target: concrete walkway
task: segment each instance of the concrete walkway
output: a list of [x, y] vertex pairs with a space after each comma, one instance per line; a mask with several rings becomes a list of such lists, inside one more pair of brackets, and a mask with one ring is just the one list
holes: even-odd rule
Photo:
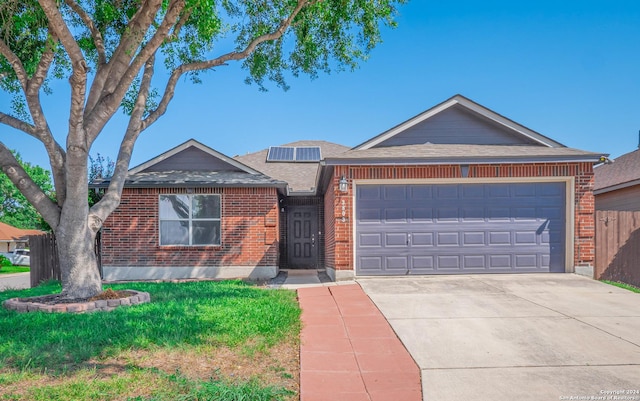
[[421, 368], [424, 400], [430, 401], [477, 400], [508, 401], [590, 399], [640, 401], [640, 294], [635, 293], [573, 274], [516, 274], [512, 275], [478, 275], [387, 278], [358, 280], [362, 287], [380, 309]]
[[418, 367], [380, 312], [358, 284], [322, 286], [318, 282], [315, 287], [298, 288], [298, 296], [302, 312], [300, 391], [300, 401], [386, 401], [415, 401], [422, 400], [420, 374]]

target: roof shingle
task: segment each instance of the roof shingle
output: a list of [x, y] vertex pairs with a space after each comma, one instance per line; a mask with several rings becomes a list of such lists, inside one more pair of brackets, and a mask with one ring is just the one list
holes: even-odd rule
[[630, 184], [636, 181], [640, 180], [640, 149], [639, 149], [617, 157], [612, 164], [605, 164], [598, 166], [594, 169], [595, 183], [594, 191], [608, 192], [604, 189], [625, 184]]

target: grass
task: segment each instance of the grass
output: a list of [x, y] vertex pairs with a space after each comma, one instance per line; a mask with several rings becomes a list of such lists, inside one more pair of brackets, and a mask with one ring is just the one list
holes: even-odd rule
[[607, 280], [601, 280], [605, 283], [637, 293], [640, 293], [640, 288], [632, 285], [620, 282], [615, 282]]
[[[179, 400], [267, 400], [293, 399], [297, 390], [297, 358], [300, 311], [293, 292], [284, 290], [264, 290], [238, 281], [204, 282], [181, 283], [132, 283], [108, 286], [114, 290], [132, 289], [150, 292], [152, 302], [107, 312], [76, 314], [19, 313], [0, 309], [0, 400], [125, 400], [148, 401]], [[0, 302], [8, 298], [41, 295], [61, 291], [58, 283], [48, 283], [33, 289], [0, 291]]]
[[31, 270], [26, 266], [4, 265], [0, 267], [0, 274], [6, 274], [17, 273], [28, 272]]

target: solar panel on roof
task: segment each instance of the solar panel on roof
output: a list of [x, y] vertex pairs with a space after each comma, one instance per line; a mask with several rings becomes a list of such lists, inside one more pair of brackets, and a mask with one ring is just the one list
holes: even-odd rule
[[297, 147], [296, 150], [295, 161], [320, 161], [321, 157], [320, 147]]
[[267, 156], [267, 162], [317, 162], [321, 160], [321, 152], [320, 147], [291, 147], [273, 146], [269, 148]]
[[295, 152], [295, 148], [291, 147], [279, 147], [270, 147], [268, 153], [267, 157], [267, 161], [294, 161]]

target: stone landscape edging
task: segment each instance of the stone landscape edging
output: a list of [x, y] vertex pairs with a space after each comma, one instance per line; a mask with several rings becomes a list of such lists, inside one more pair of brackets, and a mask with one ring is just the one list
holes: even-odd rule
[[12, 298], [4, 301], [3, 306], [9, 310], [14, 310], [21, 313], [38, 311], [50, 313], [78, 313], [100, 311], [110, 311], [116, 309], [117, 307], [135, 305], [150, 302], [150, 295], [146, 292], [131, 290], [125, 290], [134, 294], [127, 297], [115, 299], [101, 300], [62, 304], [57, 304], [51, 305], [35, 302], [28, 301], [28, 298]]

